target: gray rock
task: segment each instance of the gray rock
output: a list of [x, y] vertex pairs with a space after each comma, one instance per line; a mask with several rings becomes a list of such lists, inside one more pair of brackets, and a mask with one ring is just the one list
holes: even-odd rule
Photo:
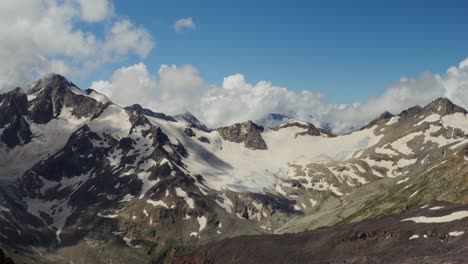
[[260, 132], [263, 131], [263, 127], [257, 125], [251, 121], [248, 121], [243, 123], [237, 123], [231, 126], [223, 127], [217, 129], [218, 132], [223, 139], [229, 141], [237, 143], [243, 143], [247, 148], [261, 150], [266, 150], [267, 146], [262, 137], [261, 136]]

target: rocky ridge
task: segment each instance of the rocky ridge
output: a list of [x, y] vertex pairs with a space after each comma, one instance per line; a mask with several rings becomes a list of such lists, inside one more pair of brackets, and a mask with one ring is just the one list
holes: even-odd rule
[[34, 261], [54, 262], [57, 256], [74, 261], [84, 252], [97, 263], [126, 263], [130, 261], [163, 261], [197, 246], [231, 237], [254, 234], [296, 232], [332, 225], [349, 225], [357, 221], [388, 214], [397, 214], [435, 200], [466, 204], [466, 181], [468, 157], [468, 118], [465, 110], [446, 99], [438, 99], [424, 107], [413, 107], [397, 115], [385, 114], [360, 130], [344, 135], [336, 136], [307, 122], [289, 121], [272, 129], [264, 129], [251, 121], [211, 130], [190, 114], [172, 117], [136, 106], [121, 108], [93, 90], [81, 90], [62, 76], [50, 75], [25, 88], [19, 88], [0, 96], [0, 222], [4, 229], [0, 231], [0, 244], [5, 245], [8, 255], [24, 263], [38, 257], [38, 253], [31, 253], [32, 247], [43, 255]]

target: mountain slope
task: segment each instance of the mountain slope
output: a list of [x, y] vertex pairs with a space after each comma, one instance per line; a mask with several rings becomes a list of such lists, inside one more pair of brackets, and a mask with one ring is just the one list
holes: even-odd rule
[[19, 263], [36, 262], [58, 262], [65, 260], [100, 263], [157, 262], [183, 253], [187, 250], [207, 243], [241, 235], [296, 232], [332, 225], [345, 225], [366, 219], [404, 211], [435, 200], [467, 204], [468, 116], [465, 110], [442, 98], [422, 107], [416, 106], [396, 115], [385, 113], [361, 129], [345, 135], [336, 136], [307, 122], [291, 120], [267, 130], [251, 121], [211, 130], [189, 113], [172, 117], [134, 105], [123, 109], [93, 90], [81, 90], [62, 76], [49, 75], [25, 88], [19, 88], [0, 96], [0, 222], [5, 228], [0, 231], [0, 243], [10, 252], [20, 252], [15, 260]]
[[[327, 228], [296, 234], [249, 236], [238, 237], [207, 245], [197, 249], [185, 256], [175, 259], [173, 263], [185, 264], [200, 263], [348, 263], [465, 263], [468, 258], [468, 238], [466, 234], [468, 221], [468, 207], [444, 203], [433, 203], [407, 211], [401, 215], [386, 216], [363, 221], [355, 224], [331, 228]], [[424, 223], [419, 219], [422, 215], [430, 223]], [[437, 223], [438, 219], [442, 219], [442, 223]]]

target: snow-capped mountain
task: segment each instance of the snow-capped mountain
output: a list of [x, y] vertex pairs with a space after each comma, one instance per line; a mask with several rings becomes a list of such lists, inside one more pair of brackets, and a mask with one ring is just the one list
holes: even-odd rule
[[345, 135], [335, 135], [310, 123], [281, 116], [281, 124], [263, 126], [250, 121], [219, 128], [208, 128], [190, 113], [174, 116], [154, 112], [136, 104], [125, 108], [115, 105], [106, 97], [92, 90], [81, 90], [62, 76], [49, 75], [27, 87], [15, 89], [0, 96], [0, 224], [0, 243], [10, 252], [18, 251], [18, 261], [29, 262], [36, 257], [45, 262], [54, 262], [58, 258], [76, 261], [84, 254], [97, 263], [157, 262], [169, 259], [199, 245], [241, 235], [296, 232], [337, 224], [345, 224], [376, 216], [402, 212], [406, 207], [420, 206], [433, 200], [442, 200], [449, 203], [468, 203], [466, 178], [468, 174], [468, 116], [466, 110], [441, 97], [423, 107], [416, 106], [395, 115], [386, 112], [362, 128]]

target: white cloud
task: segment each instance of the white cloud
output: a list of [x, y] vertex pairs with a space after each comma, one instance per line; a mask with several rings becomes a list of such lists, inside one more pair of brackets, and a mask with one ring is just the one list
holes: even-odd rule
[[94, 81], [91, 87], [107, 95], [117, 103], [125, 106], [135, 103], [139, 103], [155, 111], [173, 114], [190, 111], [210, 127], [216, 127], [249, 120], [256, 120], [269, 113], [295, 113], [297, 118], [309, 121], [321, 126], [328, 125], [332, 127], [335, 132], [343, 132], [353, 127], [358, 127], [364, 125], [384, 111], [389, 111], [396, 114], [407, 108], [416, 105], [422, 106], [439, 97], [447, 97], [460, 106], [468, 109], [468, 58], [455, 67], [450, 67], [444, 75], [424, 73], [418, 78], [414, 79], [403, 78], [387, 88], [385, 92], [379, 96], [360, 103], [340, 105], [325, 103], [325, 95], [308, 91], [295, 92], [287, 88], [275, 86], [271, 82], [261, 81], [256, 84], [249, 83], [242, 74], [236, 74], [226, 77], [221, 87], [217, 87], [206, 85], [195, 68], [189, 65], [179, 67], [162, 65], [157, 74], [151, 74], [143, 63], [117, 69], [108, 81]]
[[222, 87], [216, 87], [205, 84], [195, 68], [189, 64], [181, 67], [162, 65], [157, 74], [151, 74], [143, 63], [121, 68], [114, 72], [108, 81], [96, 81], [92, 83], [91, 88], [108, 95], [113, 101], [123, 106], [138, 103], [153, 110], [173, 114], [190, 111], [210, 126], [215, 127], [247, 120], [254, 120], [272, 112], [296, 112], [310, 119], [318, 120], [314, 114], [328, 111], [329, 106], [321, 104], [324, 95], [305, 91], [297, 93], [281, 87], [274, 86], [269, 82], [262, 81], [254, 85], [247, 82], [242, 74], [237, 74], [226, 77]]
[[343, 128], [364, 124], [374, 118], [381, 112], [388, 111], [394, 114], [398, 114], [403, 110], [416, 105], [422, 106], [439, 97], [445, 97], [468, 110], [468, 58], [460, 63], [458, 67], [453, 66], [448, 69], [444, 75], [424, 73], [417, 79], [413, 79], [403, 78], [386, 89], [384, 93], [378, 97], [372, 98], [365, 102], [354, 105], [348, 105], [339, 110], [332, 111], [324, 118], [327, 120], [333, 120], [335, 129], [339, 130]]
[[191, 17], [187, 17], [189, 18], [182, 18], [176, 21], [174, 25], [174, 30], [177, 32], [179, 32], [185, 29], [195, 30], [196, 26]]
[[195, 111], [199, 107], [196, 103], [200, 102], [200, 97], [210, 89], [203, 81], [194, 67], [190, 65], [185, 65], [180, 67], [163, 65], [160, 68], [157, 75], [149, 72], [145, 64], [140, 63], [127, 67], [123, 67], [115, 71], [112, 75], [109, 81], [96, 81], [91, 84], [91, 88], [107, 95], [116, 103], [123, 106], [139, 103], [156, 111], [162, 111], [172, 114], [180, 113], [186, 111]]
[[[128, 20], [121, 20], [114, 16], [113, 5], [107, 0], [5, 0], [0, 2], [0, 60], [5, 63], [0, 64], [0, 89], [10, 89], [14, 86], [21, 85], [51, 71], [66, 75], [72, 78], [92, 71], [104, 63], [116, 60], [132, 52], [143, 59], [150, 51], [154, 45], [152, 38], [144, 28], [135, 26]], [[93, 27], [102, 26], [104, 35], [98, 35], [90, 31], [86, 31], [78, 26], [84, 23], [93, 23]]]
[[77, 0], [80, 6], [81, 12], [81, 17], [84, 21], [89, 22], [96, 22], [101, 21], [107, 18], [113, 14], [113, 7], [111, 2], [107, 0]]

